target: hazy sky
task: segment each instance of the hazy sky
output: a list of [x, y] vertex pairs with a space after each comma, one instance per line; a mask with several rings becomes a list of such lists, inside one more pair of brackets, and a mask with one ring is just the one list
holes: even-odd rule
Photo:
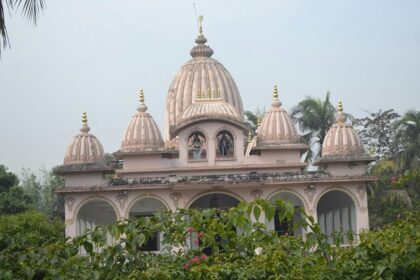
[[36, 27], [25, 22], [18, 13], [12, 13], [7, 22], [12, 48], [3, 52], [0, 63], [0, 163], [19, 173], [22, 167], [36, 169], [42, 165], [49, 168], [62, 163], [66, 147], [79, 130], [81, 114], [87, 109], [91, 131], [99, 138], [108, 153], [119, 149], [123, 134], [137, 106], [137, 92], [140, 87], [144, 88], [149, 111], [163, 130], [164, 107], [167, 90], [178, 69], [190, 58], [189, 51], [193, 46], [197, 31], [192, 2], [196, 2], [198, 13], [204, 15], [204, 33], [215, 52], [213, 57], [223, 63], [233, 76], [240, 90], [245, 109], [253, 110], [270, 106], [273, 82], [278, 81], [280, 97], [287, 110], [307, 95], [324, 98], [327, 89], [331, 91], [334, 104], [341, 96], [346, 111], [356, 116], [364, 116], [366, 111], [393, 108], [400, 112], [420, 108], [420, 1], [372, 1], [337, 0], [323, 1], [246, 1], [242, 0], [204, 1], [75, 0], [71, 1], [47, 0], [47, 6]]

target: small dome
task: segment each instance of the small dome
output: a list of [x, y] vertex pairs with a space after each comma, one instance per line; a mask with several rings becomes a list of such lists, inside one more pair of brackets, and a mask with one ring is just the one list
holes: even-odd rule
[[140, 92], [140, 99], [139, 97], [140, 104], [138, 108], [138, 112], [133, 116], [131, 121], [126, 131], [122, 142], [121, 149], [122, 152], [137, 152], [150, 151], [157, 150], [163, 148], [163, 142], [161, 134], [159, 129], [156, 123], [153, 119], [151, 115], [147, 111], [147, 107], [144, 103], [144, 94], [142, 89]]
[[239, 91], [235, 82], [231, 75], [225, 67], [215, 59], [211, 58], [213, 51], [209, 46], [205, 45], [207, 41], [203, 34], [200, 27], [199, 35], [195, 41], [197, 45], [192, 49], [190, 53], [193, 58], [183, 65], [174, 78], [169, 88], [166, 101], [165, 130], [166, 135], [165, 140], [170, 140], [170, 127], [177, 126], [183, 112], [188, 106], [197, 102], [197, 92], [206, 95], [208, 91], [213, 92], [217, 92], [224, 101], [229, 104], [238, 111], [239, 115], [243, 115], [243, 107], [241, 97]]
[[347, 119], [343, 111], [342, 104], [340, 100], [338, 107], [338, 113], [336, 119], [336, 121], [329, 130], [326, 135], [323, 143], [322, 152], [322, 157], [353, 157], [356, 155], [364, 155], [364, 149], [359, 137], [354, 129], [352, 125], [346, 123]]
[[241, 114], [230, 104], [225, 102], [221, 99], [204, 99], [199, 102], [192, 104], [185, 109], [178, 120], [177, 128], [182, 127], [189, 123], [202, 120], [214, 119], [218, 119], [226, 121], [233, 122], [240, 125], [243, 125], [243, 118]]
[[87, 115], [85, 111], [82, 118], [82, 127], [80, 130], [80, 134], [76, 135], [70, 145], [68, 146], [64, 160], [64, 165], [94, 162], [106, 160], [105, 159], [104, 151], [102, 145], [98, 139], [93, 135], [89, 133], [90, 129], [87, 123]]
[[265, 115], [261, 122], [261, 124], [258, 129], [257, 135], [258, 139], [258, 145], [269, 145], [284, 144], [297, 143], [299, 140], [299, 135], [291, 119], [286, 110], [281, 107], [281, 103], [278, 98], [278, 93], [277, 84], [274, 87], [272, 107], [270, 109]]

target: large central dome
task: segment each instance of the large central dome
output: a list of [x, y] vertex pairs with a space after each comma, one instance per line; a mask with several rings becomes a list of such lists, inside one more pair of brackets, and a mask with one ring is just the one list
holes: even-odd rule
[[226, 68], [216, 60], [212, 58], [213, 50], [205, 44], [207, 41], [200, 30], [199, 34], [195, 41], [198, 44], [189, 52], [193, 58], [183, 65], [173, 80], [168, 91], [166, 107], [165, 126], [166, 141], [170, 139], [170, 129], [177, 125], [181, 116], [183, 111], [190, 105], [196, 102], [197, 97], [209, 95], [216, 93], [226, 102], [230, 104], [242, 117], [243, 115], [243, 106], [239, 91], [232, 77]]

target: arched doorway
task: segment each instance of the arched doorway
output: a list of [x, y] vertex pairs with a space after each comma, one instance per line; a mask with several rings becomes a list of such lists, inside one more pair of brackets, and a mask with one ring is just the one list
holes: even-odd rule
[[318, 222], [320, 226], [322, 231], [329, 236], [329, 241], [332, 242], [334, 241], [331, 235], [334, 232], [342, 232], [344, 235], [343, 242], [348, 244], [348, 239], [346, 233], [350, 232], [356, 233], [356, 216], [355, 205], [352, 199], [349, 195], [342, 191], [337, 190], [333, 190], [326, 193], [322, 196], [318, 202], [317, 207]]
[[277, 200], [282, 200], [293, 204], [295, 208], [295, 214], [291, 220], [287, 220], [279, 221], [279, 215], [280, 209], [276, 209], [274, 218], [271, 222], [265, 221], [269, 229], [274, 230], [280, 235], [302, 236], [304, 234], [304, 230], [301, 226], [297, 226], [302, 218], [299, 213], [298, 209], [304, 209], [304, 205], [301, 199], [297, 195], [290, 192], [284, 192], [284, 191], [276, 194], [270, 198], [270, 202], [274, 203]]
[[[210, 208], [224, 210], [237, 206], [240, 202], [238, 199], [231, 195], [223, 193], [219, 193], [215, 192], [216, 193], [212, 193], [206, 194], [198, 198], [191, 204], [189, 208], [194, 209], [208, 209]], [[190, 244], [191, 248], [195, 249], [201, 244], [198, 237], [196, 233], [191, 234]], [[205, 255], [211, 255], [212, 251], [210, 247], [207, 247], [202, 250]], [[220, 236], [216, 236], [215, 238], [217, 242], [221, 242]], [[238, 228], [232, 228], [232, 230], [238, 232]], [[222, 248], [221, 244], [219, 250], [223, 250], [223, 246]]]
[[[77, 214], [76, 225], [76, 232], [78, 236], [84, 234], [88, 230], [94, 230], [96, 226], [105, 226], [115, 224], [117, 220], [117, 216], [115, 210], [110, 203], [103, 199], [94, 199], [85, 203], [79, 210]], [[107, 235], [107, 244], [110, 245], [112, 244], [112, 237], [109, 232]], [[81, 253], [83, 254], [85, 253], [82, 248]]]
[[218, 193], [217, 192], [213, 193], [207, 194], [196, 199], [190, 206], [190, 208], [195, 209], [203, 209], [214, 208], [221, 209], [225, 210], [238, 205], [240, 202], [239, 200], [231, 195], [230, 195], [223, 193]]
[[[159, 199], [152, 197], [144, 197], [137, 200], [132, 206], [129, 211], [129, 215], [128, 215], [130, 219], [138, 218], [147, 217], [153, 216], [156, 211], [162, 210], [166, 210], [167, 208]], [[139, 249], [146, 251], [159, 251], [162, 246], [162, 232], [156, 232], [153, 236], [146, 241]]]

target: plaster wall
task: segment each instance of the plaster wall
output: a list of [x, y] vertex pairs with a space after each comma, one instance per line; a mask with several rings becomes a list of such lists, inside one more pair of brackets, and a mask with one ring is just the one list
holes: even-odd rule
[[90, 186], [103, 186], [107, 185], [107, 181], [104, 178], [103, 174], [99, 172], [92, 172], [90, 173], [85, 173], [69, 174], [65, 176], [65, 187], [71, 187]]

